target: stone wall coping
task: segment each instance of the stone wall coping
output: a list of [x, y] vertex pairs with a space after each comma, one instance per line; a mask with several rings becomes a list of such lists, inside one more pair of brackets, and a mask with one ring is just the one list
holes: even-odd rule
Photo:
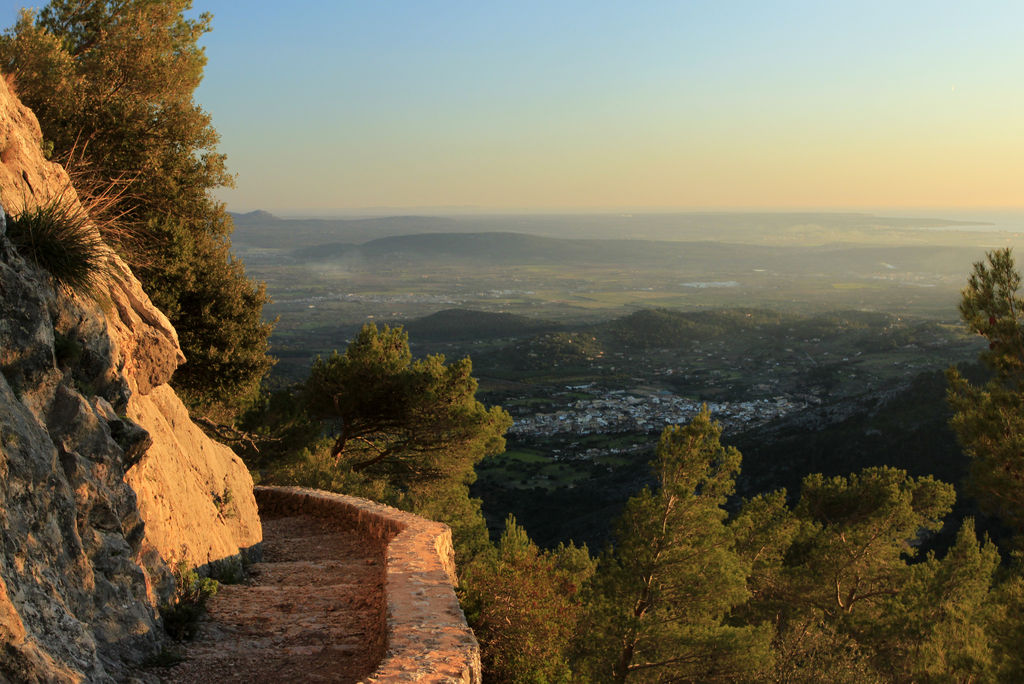
[[298, 513], [336, 519], [352, 524], [363, 534], [386, 545], [387, 648], [377, 670], [363, 681], [367, 684], [412, 681], [426, 683], [456, 682], [478, 684], [482, 681], [479, 646], [465, 619], [454, 590], [456, 579], [451, 532], [449, 526], [366, 499], [301, 487], [256, 486], [255, 494], [261, 512]]

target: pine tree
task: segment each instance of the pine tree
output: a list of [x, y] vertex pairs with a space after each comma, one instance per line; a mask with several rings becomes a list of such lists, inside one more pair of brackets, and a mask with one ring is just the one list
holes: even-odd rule
[[616, 527], [614, 548], [602, 557], [595, 580], [587, 623], [591, 631], [581, 645], [581, 668], [595, 681], [731, 681], [750, 677], [771, 663], [768, 651], [771, 629], [754, 626], [733, 626], [725, 620], [730, 611], [745, 602], [749, 595], [746, 582], [751, 566], [734, 548], [734, 534], [726, 524], [725, 500], [734, 490], [734, 478], [741, 464], [738, 450], [720, 445], [721, 431], [705, 407], [687, 426], [666, 428], [660, 439], [653, 466], [660, 485], [657, 491], [646, 489], [629, 501]]
[[594, 572], [594, 563], [585, 547], [561, 546], [552, 551], [540, 551], [510, 514], [497, 546], [475, 558], [463, 575], [461, 601], [469, 621], [481, 645], [485, 680], [521, 684], [568, 682], [572, 677], [568, 656], [581, 610], [580, 589]]
[[990, 541], [978, 542], [971, 519], [963, 523], [954, 543], [940, 561], [931, 555], [922, 563], [911, 566], [909, 579], [901, 592], [890, 601], [883, 612], [880, 627], [886, 639], [890, 658], [889, 671], [897, 678], [910, 681], [991, 681], [994, 677], [994, 654], [986, 627], [992, 622], [993, 598], [991, 591], [1000, 560], [999, 553]]
[[875, 467], [847, 477], [826, 478], [818, 473], [805, 477], [794, 514], [799, 527], [770, 586], [760, 596], [753, 614], [772, 619], [778, 625], [775, 646], [778, 657], [777, 678], [801, 681], [867, 681], [890, 678], [896, 645], [890, 606], [905, 593], [913, 573], [907, 560], [916, 554], [914, 542], [923, 534], [941, 529], [943, 517], [950, 511], [956, 495], [952, 486], [929, 477], [912, 478], [904, 471], [889, 467]]
[[995, 681], [1006, 682], [1017, 682], [1024, 681], [1024, 601], [1024, 572], [1020, 566], [1018, 557], [1018, 564], [992, 591], [992, 612], [988, 626], [988, 632], [992, 649], [996, 674]]
[[953, 367], [947, 373], [949, 385], [948, 398], [955, 412], [951, 423], [962, 446], [971, 459], [971, 488], [983, 510], [1000, 517], [1019, 534], [1024, 533], [1024, 301], [1019, 294], [1021, 280], [1009, 248], [988, 253], [986, 262], [977, 262], [961, 297], [960, 312], [968, 328], [989, 341], [988, 349], [981, 354], [981, 360], [992, 372], [992, 379], [983, 386], [973, 385]]
[[477, 386], [468, 357], [447, 365], [440, 354], [413, 361], [404, 329], [365, 325], [344, 353], [315, 361], [303, 392], [306, 409], [335, 435], [330, 451], [338, 469], [384, 484], [392, 503], [452, 525], [459, 557], [466, 558], [488, 543], [479, 501], [469, 498], [468, 487], [475, 479], [474, 467], [483, 457], [504, 451], [504, 435], [512, 420], [500, 407], [485, 408], [475, 397]]

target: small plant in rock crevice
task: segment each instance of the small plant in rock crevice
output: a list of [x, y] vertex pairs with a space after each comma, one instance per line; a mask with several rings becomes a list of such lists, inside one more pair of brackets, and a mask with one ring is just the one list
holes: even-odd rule
[[222, 493], [218, 493], [215, 491], [211, 492], [212, 500], [218, 511], [218, 514], [223, 518], [232, 517], [236, 512], [231, 505], [234, 500], [234, 496], [229, 486], [225, 486]]
[[8, 426], [0, 426], [0, 447], [11, 449], [19, 449], [22, 445], [22, 439], [20, 435], [7, 427]]
[[178, 641], [191, 639], [195, 636], [200, 618], [205, 613], [207, 601], [217, 593], [219, 586], [217, 580], [206, 577], [200, 577], [194, 569], [190, 569], [185, 561], [180, 561], [175, 569], [175, 592], [169, 601], [160, 607], [160, 612], [167, 634]]

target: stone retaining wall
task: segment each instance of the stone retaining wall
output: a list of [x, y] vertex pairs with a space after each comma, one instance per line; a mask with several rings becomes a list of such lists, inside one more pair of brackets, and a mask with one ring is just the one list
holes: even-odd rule
[[298, 513], [336, 519], [341, 523], [355, 525], [364, 535], [387, 545], [387, 621], [386, 650], [377, 670], [365, 681], [371, 683], [407, 681], [481, 683], [479, 646], [465, 619], [454, 592], [456, 577], [450, 529], [445, 525], [364, 499], [305, 488], [257, 486], [255, 493], [261, 513]]

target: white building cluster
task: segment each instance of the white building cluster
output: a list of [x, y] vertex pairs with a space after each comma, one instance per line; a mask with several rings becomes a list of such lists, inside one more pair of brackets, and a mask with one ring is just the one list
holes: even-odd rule
[[[623, 432], [660, 432], [665, 426], [686, 423], [700, 410], [703, 402], [667, 393], [644, 396], [613, 390], [602, 398], [577, 400], [557, 412], [536, 414], [517, 418], [509, 434], [532, 437], [567, 433], [584, 435]], [[712, 417], [728, 429], [753, 427], [799, 409], [804, 406], [781, 396], [776, 398], [737, 402], [717, 402], [708, 404]]]

